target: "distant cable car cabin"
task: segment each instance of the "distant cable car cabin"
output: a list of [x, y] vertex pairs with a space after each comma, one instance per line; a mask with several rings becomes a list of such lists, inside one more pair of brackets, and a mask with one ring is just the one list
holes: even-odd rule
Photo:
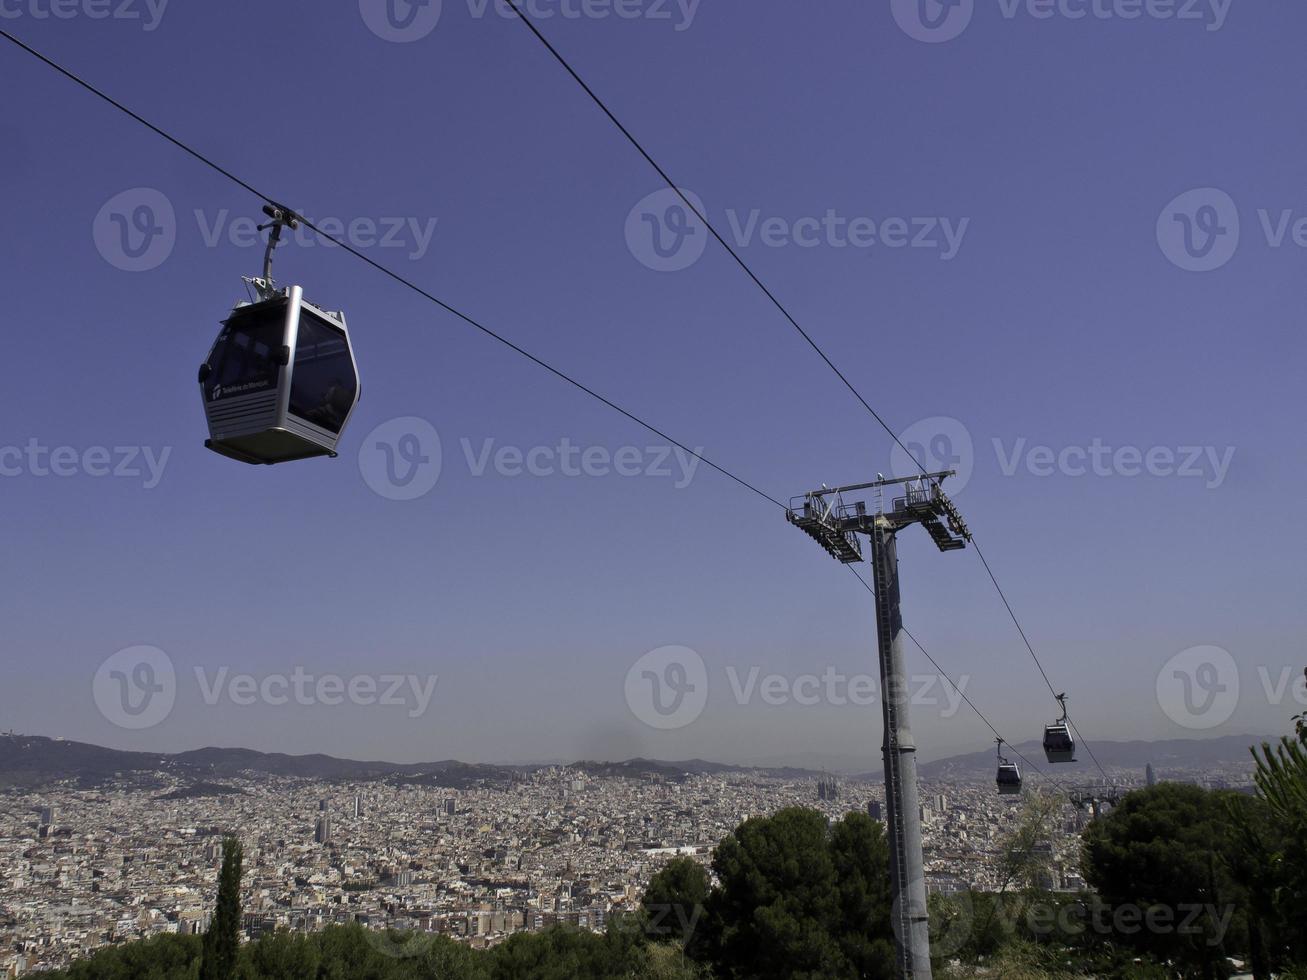
[[276, 290], [271, 279], [271, 258], [283, 226], [297, 227], [295, 215], [278, 208], [263, 208], [272, 220], [269, 238], [262, 279], [247, 279], [258, 295], [254, 302], [241, 302], [232, 310], [198, 374], [209, 430], [205, 446], [225, 456], [252, 464], [272, 464], [320, 456], [336, 456], [336, 446], [360, 396], [359, 379], [344, 313], [326, 311], [306, 301], [299, 285]]
[[1000, 795], [1016, 795], [1021, 793], [1022, 787], [1022, 778], [1019, 767], [1014, 763], [1009, 762], [1002, 754], [1001, 749], [1004, 740], [1000, 738], [996, 740], [996, 751], [998, 762], [996, 781], [997, 788]]
[[1061, 706], [1062, 712], [1060, 719], [1045, 728], [1043, 743], [1045, 754], [1049, 763], [1067, 763], [1075, 761], [1075, 742], [1071, 735], [1065, 703], [1067, 695], [1061, 694], [1055, 697]]

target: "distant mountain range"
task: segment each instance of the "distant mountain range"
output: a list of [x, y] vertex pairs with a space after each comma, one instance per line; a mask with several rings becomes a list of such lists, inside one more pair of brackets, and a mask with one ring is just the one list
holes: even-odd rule
[[[305, 777], [331, 782], [382, 782], [461, 789], [476, 786], [503, 787], [544, 766], [509, 766], [465, 763], [454, 760], [417, 764], [354, 761], [323, 755], [295, 756], [235, 748], [208, 748], [173, 754], [124, 751], [77, 742], [16, 734], [0, 736], [0, 787], [38, 787], [69, 779], [88, 787], [114, 782], [164, 789], [188, 784], [194, 792], [180, 791], [184, 795], [211, 795], [222, 790], [219, 780], [245, 776]], [[1198, 770], [1230, 765], [1253, 767], [1248, 747], [1263, 740], [1258, 736], [1230, 736], [1212, 739], [1115, 742], [1094, 742], [1092, 750], [1104, 768], [1141, 771], [1150, 761], [1161, 778], [1171, 770]], [[692, 774], [730, 773], [794, 779], [818, 777], [818, 770], [788, 767], [769, 768], [731, 765], [700, 760], [672, 761], [634, 759], [621, 762], [579, 761], [569, 767], [595, 777], [683, 779]], [[939, 780], [976, 777], [993, 768], [995, 758], [992, 749], [921, 764], [922, 779]], [[1098, 771], [1082, 747], [1078, 763], [1057, 766], [1058, 775], [1091, 777]], [[1046, 767], [1039, 742], [1019, 744], [1014, 749], [1042, 768]], [[879, 772], [846, 778], [879, 780]], [[1008, 756], [1019, 762], [1010, 746]]]

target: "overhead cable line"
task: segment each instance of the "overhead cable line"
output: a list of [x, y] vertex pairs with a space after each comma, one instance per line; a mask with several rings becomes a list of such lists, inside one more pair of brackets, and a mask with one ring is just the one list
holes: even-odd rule
[[1089, 744], [1084, 738], [1066, 713], [1065, 702], [1065, 695], [1058, 693], [1052, 684], [1024, 629], [994, 573], [973, 535], [972, 544], [986, 572], [1039, 671], [1050, 692], [1061, 704], [1067, 722], [1075, 732], [1078, 741], [1086, 750], [1105, 780], [1109, 779], [1107, 772], [1097, 758]]
[[519, 19], [541, 43], [655, 171], [660, 177], [721, 245], [766, 297], [880, 425], [925, 474], [925, 469], [893, 430], [834, 363], [821, 347], [729, 243], [705, 214], [700, 211], [684, 192], [613, 112], [518, 6], [518, 0], [507, 0]]
[[[958, 684], [945, 671], [914, 635], [906, 627], [902, 627], [903, 632], [943, 678], [958, 694], [997, 738], [1009, 746], [1013, 754], [1022, 760], [1028, 768], [1043, 778], [1052, 782], [1065, 792], [1067, 788], [1056, 778], [1043, 771], [1016, 749], [1015, 745], [1004, 738], [1001, 734]], [[866, 590], [875, 598], [875, 590], [852, 565], [847, 565], [850, 570]]]
[[[700, 209], [605, 102], [539, 29], [520, 7], [517, 0], [507, 0], [518, 18], [675, 194], [790, 324], [924, 475], [927, 469], [904, 443], [895, 431], [858, 390], [796, 318], [745, 261]], [[977, 552], [1042, 676], [1055, 698], [1057, 693], [998, 582], [977, 546]], [[1082, 743], [1106, 778], [1106, 773], [1083, 738]]]
[[[592, 388], [532, 353], [410, 280], [370, 257], [345, 241], [327, 232], [303, 216], [296, 214], [297, 219], [322, 238], [335, 244], [389, 278], [414, 292], [496, 341], [588, 395], [660, 438], [681, 449], [756, 495], [783, 509], [785, 505], [779, 500], [728, 469], [690, 448], [647, 421], [627, 410]], [[0, 36], [141, 125], [212, 170], [266, 203], [290, 211], [273, 198], [172, 134], [153, 123], [91, 83], [0, 27]], [[736, 259], [808, 341], [887, 431], [902, 445], [889, 427], [844, 377], [835, 366], [743, 262], [736, 254]], [[908, 633], [913, 642], [949, 683], [954, 684], [918, 641]], [[998, 737], [997, 732], [966, 694], [953, 685], [968, 704]], [[1050, 779], [1032, 764], [1013, 748], [1014, 753], [1036, 772]], [[548, 43], [529, 21], [523, 19], [548, 47]], [[870, 592], [871, 587], [854, 571], [855, 575]], [[728, 244], [718, 236], [719, 241], [735, 255]], [[585, 84], [573, 73], [579, 83]], [[620, 126], [614, 116], [613, 121]]]
[[[324, 239], [337, 245], [391, 279], [416, 293], [496, 341], [607, 406], [655, 435], [689, 454], [758, 496], [781, 508], [786, 506], [780, 501], [730, 470], [697, 452], [595, 390], [517, 344], [403, 276], [365, 254], [343, 240], [330, 234], [301, 215], [295, 215], [298, 220]], [[28, 45], [7, 31], [0, 29], [0, 35], [31, 55], [251, 194], [274, 206], [288, 211], [274, 199], [173, 135], [154, 124], [87, 81]]]

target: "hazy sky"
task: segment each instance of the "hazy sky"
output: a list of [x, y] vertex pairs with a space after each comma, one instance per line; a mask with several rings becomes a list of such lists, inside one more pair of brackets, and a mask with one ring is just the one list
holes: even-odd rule
[[[195, 372], [262, 253], [237, 219], [259, 218], [259, 202], [8, 44], [0, 44], [0, 170], [6, 371], [0, 416], [0, 488], [4, 502], [2, 727], [165, 752], [213, 744], [409, 761], [654, 757], [878, 767], [880, 709], [854, 674], [876, 674], [871, 596], [768, 504], [703, 465], [691, 472], [654, 437], [347, 255], [306, 238], [278, 252], [278, 277], [350, 320], [364, 392], [337, 459], [252, 469], [209, 453]], [[1304, 272], [1307, 262], [1302, 4], [1208, 2], [858, 2], [536, 0], [537, 23], [685, 188], [897, 431], [968, 475], [957, 498], [1085, 737], [1154, 738], [1287, 730], [1304, 663]], [[897, 471], [890, 440], [716, 244], [678, 214], [657, 178], [520, 23], [480, 0], [169, 4], [114, 0], [0, 0], [0, 24], [294, 208], [339, 225], [360, 248], [779, 498]], [[1034, 738], [1055, 707], [973, 552], [940, 554], [917, 528], [901, 538], [905, 622], [1009, 739]], [[935, 687], [912, 716], [924, 758], [984, 748], [992, 736], [965, 706], [954, 713]]]

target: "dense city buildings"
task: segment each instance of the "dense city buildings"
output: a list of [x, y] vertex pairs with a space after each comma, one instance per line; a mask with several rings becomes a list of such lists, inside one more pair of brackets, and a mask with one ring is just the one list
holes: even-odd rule
[[[167, 932], [195, 933], [204, 930], [215, 894], [223, 834], [236, 834], [245, 845], [244, 933], [251, 938], [276, 929], [307, 931], [335, 923], [434, 931], [476, 945], [491, 944], [514, 932], [563, 923], [599, 930], [610, 916], [635, 907], [651, 875], [672, 856], [684, 854], [708, 864], [714, 846], [743, 820], [791, 806], [815, 807], [834, 820], [855, 809], [879, 817], [883, 796], [879, 782], [844, 778], [831, 793], [832, 777], [781, 778], [755, 772], [626, 778], [576, 767], [548, 767], [522, 773], [509, 784], [461, 789], [378, 782], [351, 785], [260, 774], [219, 784], [79, 787], [71, 782], [53, 788], [5, 791], [0, 839], [0, 977], [65, 964], [97, 947]], [[997, 797], [988, 778], [923, 784], [926, 871], [931, 891], [1001, 887], [995, 856], [1025, 810], [1022, 797]], [[1061, 802], [1050, 824], [1049, 887], [1078, 889], [1078, 836], [1091, 814]], [[1123, 784], [1143, 784], [1143, 773], [1121, 774]]]

